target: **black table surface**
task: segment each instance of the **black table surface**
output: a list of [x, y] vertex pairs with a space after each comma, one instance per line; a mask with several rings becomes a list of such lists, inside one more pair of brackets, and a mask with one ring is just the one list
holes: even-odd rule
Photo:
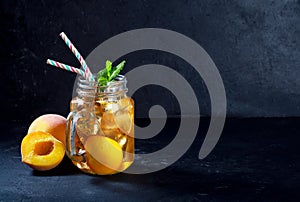
[[[28, 125], [20, 123], [1, 123], [2, 134], [3, 139], [0, 144], [1, 151], [0, 156], [1, 167], [0, 178], [0, 201], [24, 200], [29, 201], [55, 200], [62, 201], [153, 201], [159, 200], [164, 201], [251, 201], [255, 200], [262, 201], [300, 201], [300, 154], [299, 150], [300, 142], [299, 132], [300, 128], [300, 118], [263, 118], [258, 119], [227, 119], [221, 138], [212, 153], [203, 160], [198, 160], [198, 153], [202, 143], [205, 132], [209, 123], [209, 119], [202, 121], [197, 137], [187, 153], [180, 158], [177, 162], [163, 170], [154, 173], [138, 175], [122, 173], [110, 176], [94, 176], [85, 174], [78, 170], [66, 157], [58, 167], [46, 172], [34, 171], [21, 162], [20, 147], [21, 141], [27, 130]], [[162, 146], [158, 138], [150, 141], [136, 141], [136, 147], [140, 152], [144, 148], [156, 149]], [[172, 120], [168, 125], [177, 124], [178, 120]], [[163, 130], [167, 135], [170, 130]]]

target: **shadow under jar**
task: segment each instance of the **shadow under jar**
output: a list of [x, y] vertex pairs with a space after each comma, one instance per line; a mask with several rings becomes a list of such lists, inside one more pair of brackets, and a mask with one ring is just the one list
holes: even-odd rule
[[78, 168], [84, 172], [99, 175], [108, 175], [122, 172], [132, 164], [134, 160], [134, 103], [133, 99], [127, 96], [126, 78], [122, 75], [118, 75], [115, 80], [110, 82], [105, 86], [92, 85], [82, 77], [79, 78], [76, 91], [77, 95], [70, 101], [70, 112], [67, 119], [66, 142], [66, 151], [67, 155]]

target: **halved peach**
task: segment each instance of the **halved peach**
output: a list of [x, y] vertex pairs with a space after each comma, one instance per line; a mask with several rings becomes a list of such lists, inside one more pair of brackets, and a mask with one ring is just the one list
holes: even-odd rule
[[45, 114], [35, 119], [31, 124], [28, 130], [27, 134], [34, 132], [41, 131], [48, 133], [49, 133], [54, 136], [54, 137], [60, 141], [65, 145], [66, 137], [65, 133], [66, 127], [66, 123], [67, 121], [65, 117], [55, 114]]
[[30, 133], [23, 138], [21, 145], [22, 162], [34, 169], [42, 171], [49, 170], [57, 166], [64, 158], [65, 150], [64, 144], [51, 135], [51, 134], [40, 131], [36, 132]]
[[123, 152], [120, 145], [114, 140], [107, 137], [95, 135], [91, 136], [89, 136], [84, 145], [86, 151], [87, 163], [91, 170], [97, 174], [102, 175], [108, 175], [120, 172], [120, 167], [122, 163], [123, 156]]

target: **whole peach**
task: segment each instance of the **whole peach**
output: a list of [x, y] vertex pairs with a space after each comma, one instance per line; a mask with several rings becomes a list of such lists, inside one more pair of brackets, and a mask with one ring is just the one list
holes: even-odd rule
[[60, 115], [56, 114], [46, 114], [39, 117], [32, 122], [28, 130], [27, 134], [39, 131], [45, 132], [50, 134], [60, 141], [65, 145], [66, 139], [65, 130], [66, 132], [66, 122], [67, 122], [66, 118]]

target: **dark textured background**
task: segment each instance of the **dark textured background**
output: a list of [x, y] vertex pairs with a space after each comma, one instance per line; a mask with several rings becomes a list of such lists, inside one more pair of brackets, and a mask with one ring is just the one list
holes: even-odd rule
[[[286, 116], [300, 116], [300, 0], [235, 0], [231, 1], [219, 0], [152, 1], [148, 0], [140, 1], [103, 0], [99, 1], [58, 1], [0, 0], [0, 84], [1, 88], [0, 149], [0, 201], [60, 201], [93, 200], [157, 201], [298, 201], [300, 184], [299, 119]], [[52, 113], [67, 115], [73, 87], [76, 75], [44, 64], [48, 57], [78, 67], [78, 62], [58, 35], [64, 30], [85, 57], [97, 46], [113, 36], [125, 31], [147, 27], [154, 27], [168, 29], [184, 34], [199, 43], [211, 57], [218, 68], [223, 79], [227, 95], [229, 117], [256, 117], [254, 118], [228, 118], [219, 142], [211, 154], [203, 160], [198, 160], [198, 153], [210, 123], [210, 117], [201, 119], [197, 135], [188, 152], [171, 166], [158, 172], [145, 175], [130, 175], [122, 173], [114, 176], [96, 177], [83, 174], [74, 167], [67, 158], [56, 168], [47, 172], [32, 171], [29, 167], [21, 163], [20, 145], [31, 121], [41, 114]], [[201, 115], [210, 116], [210, 102], [205, 84], [189, 64], [174, 55], [157, 51], [140, 51], [123, 56], [128, 61], [124, 73], [140, 65], [154, 63], [165, 65], [175, 69], [188, 80], [199, 98]], [[178, 103], [168, 90], [155, 86], [148, 86], [137, 91], [134, 96], [136, 103], [136, 112], [138, 117], [145, 117], [150, 106], [154, 104], [162, 104], [170, 116], [179, 114]], [[179, 126], [180, 119], [170, 118], [161, 133], [153, 138], [145, 140], [137, 139], [134, 150], [138, 153], [146, 153], [162, 148], [170, 142]], [[149, 119], [136, 119], [136, 124], [147, 125]], [[255, 118], [258, 117], [280, 117], [284, 118]]]
[[[235, 117], [271, 117], [300, 116], [300, 97], [300, 0], [270, 1], [253, 0], [249, 1], [220, 1], [214, 0], [156, 1], [152, 0], [136, 1], [110, 0], [96, 1], [52, 1], [48, 0], [38, 1], [7, 1], [0, 1], [0, 41], [1, 51], [0, 57], [1, 111], [6, 116], [1, 116], [1, 120], [9, 120], [30, 122], [38, 115], [46, 113], [58, 113], [66, 116], [68, 112], [68, 104], [72, 96], [72, 91], [75, 75], [64, 71], [53, 68], [45, 64], [47, 57], [69, 64], [78, 66], [78, 62], [57, 34], [64, 30], [76, 45], [82, 54], [86, 56], [98, 45], [107, 39], [122, 32], [138, 28], [153, 27], [169, 29], [184, 34], [199, 43], [209, 54], [218, 68], [223, 79], [228, 99], [228, 116]], [[127, 55], [128, 62], [125, 72], [139, 65], [150, 63], [158, 63], [169, 66], [177, 70], [186, 78], [191, 78], [190, 83], [194, 89], [198, 89], [197, 94], [202, 115], [210, 116], [210, 103], [206, 89], [199, 75], [197, 76], [190, 66], [179, 58], [168, 54], [154, 51], [144, 51]], [[163, 89], [153, 89], [142, 89], [135, 94], [137, 116], [142, 117], [147, 116], [147, 101], [152, 100], [159, 100], [166, 106], [174, 97]], [[180, 112], [175, 104], [166, 108], [170, 115], [175, 115]], [[165, 100], [160, 99], [163, 93], [168, 93]]]

